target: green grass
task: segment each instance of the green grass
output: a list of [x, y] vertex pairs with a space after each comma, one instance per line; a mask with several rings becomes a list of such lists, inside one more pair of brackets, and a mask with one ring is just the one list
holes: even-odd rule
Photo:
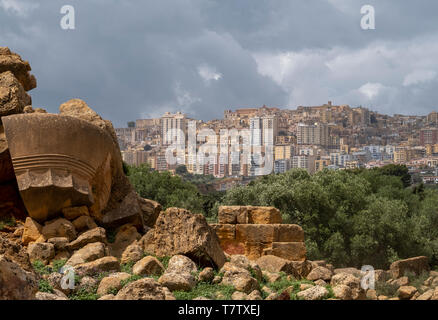
[[195, 288], [189, 292], [181, 291], [177, 291], [173, 292], [174, 297], [178, 300], [192, 300], [198, 297], [205, 297], [209, 299], [217, 299], [216, 295], [218, 292], [222, 294], [225, 300], [231, 300], [231, 296], [235, 290], [234, 286], [218, 285], [214, 285], [203, 282], [199, 282]]

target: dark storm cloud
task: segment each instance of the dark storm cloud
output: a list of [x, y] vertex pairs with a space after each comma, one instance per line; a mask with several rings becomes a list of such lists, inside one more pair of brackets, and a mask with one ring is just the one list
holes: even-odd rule
[[[307, 103], [316, 104], [331, 99], [338, 103], [370, 105], [379, 110], [391, 113], [417, 110], [424, 113], [433, 109], [436, 98], [436, 73], [438, 69], [434, 57], [438, 28], [436, 17], [438, 5], [437, 1], [353, 0], [214, 0], [117, 1], [113, 0], [69, 1], [76, 11], [76, 30], [63, 31], [58, 24], [62, 16], [59, 11], [66, 1], [0, 0], [0, 43], [10, 47], [30, 62], [38, 81], [38, 88], [31, 92], [35, 106], [42, 106], [55, 113], [60, 103], [76, 97], [83, 99], [98, 112], [119, 126], [130, 120], [142, 117], [156, 117], [167, 111], [183, 111], [196, 118], [207, 119], [221, 117], [224, 109], [245, 106], [260, 106], [264, 104], [284, 107]], [[360, 29], [360, 7], [364, 4], [374, 4], [376, 9], [376, 30], [364, 31]]]

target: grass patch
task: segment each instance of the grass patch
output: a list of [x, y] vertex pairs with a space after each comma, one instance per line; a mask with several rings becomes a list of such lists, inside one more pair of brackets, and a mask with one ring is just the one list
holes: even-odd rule
[[387, 283], [385, 282], [380, 281], [375, 283], [375, 288], [377, 296], [383, 295], [391, 298], [392, 297], [396, 296], [396, 291], [397, 293], [398, 288], [396, 285]]
[[223, 299], [227, 300], [231, 300], [231, 296], [235, 290], [234, 286], [218, 285], [214, 285], [203, 282], [199, 282], [195, 288], [189, 292], [181, 291], [174, 291], [173, 293], [174, 297], [178, 300], [192, 300], [198, 297], [204, 297], [210, 299], [217, 299], [217, 293], [222, 293]]
[[54, 260], [52, 263], [52, 269], [56, 272], [60, 272], [61, 268], [63, 268], [67, 261], [67, 259], [62, 259], [58, 260]]
[[415, 275], [417, 274], [410, 272], [405, 273], [409, 280], [409, 284], [410, 286], [414, 286], [420, 293], [423, 293], [423, 289], [422, 291], [421, 288], [424, 284], [425, 280], [427, 280], [429, 277], [429, 273], [427, 272], [423, 272], [419, 275]]
[[40, 279], [39, 282], [39, 291], [42, 292], [50, 293], [54, 293], [53, 287], [52, 287], [48, 281], [44, 279]]
[[33, 267], [35, 271], [36, 272], [41, 275], [47, 275], [51, 273], [52, 273], [52, 271], [50, 267], [45, 265], [42, 261], [38, 260], [35, 260], [32, 264]]
[[97, 287], [92, 287], [94, 288], [81, 288], [77, 291], [70, 295], [69, 294], [69, 299], [72, 300], [96, 300], [100, 297], [99, 296], [97, 293]]
[[130, 261], [130, 262], [123, 264], [119, 267], [121, 267], [121, 272], [123, 272], [127, 273], [132, 274], [133, 270], [132, 272], [133, 265], [134, 267], [134, 262]]

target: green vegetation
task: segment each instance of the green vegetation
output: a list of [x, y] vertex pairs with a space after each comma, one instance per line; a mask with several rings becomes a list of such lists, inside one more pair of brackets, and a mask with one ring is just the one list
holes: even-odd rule
[[378, 281], [380, 282], [376, 282], [375, 285], [376, 295], [378, 296], [382, 295], [390, 298], [393, 297], [395, 297], [397, 294], [398, 286], [394, 284], [387, 283], [383, 281]]
[[48, 281], [44, 279], [40, 279], [39, 282], [39, 291], [41, 292], [52, 293], [54, 292], [53, 288]]
[[35, 260], [32, 264], [34, 271], [41, 275], [47, 275], [51, 273], [52, 273], [52, 271], [50, 267], [45, 265], [42, 261], [38, 260]]
[[305, 231], [308, 256], [310, 260], [325, 259], [337, 266], [360, 266], [366, 264], [372, 265], [376, 268], [387, 268], [391, 262], [399, 259], [422, 255], [428, 256], [432, 264], [438, 264], [438, 192], [430, 189], [409, 186], [410, 178], [406, 166], [390, 165], [383, 168], [335, 171], [325, 170], [310, 176], [305, 170], [293, 169], [283, 174], [263, 176], [245, 186], [236, 187], [228, 191], [218, 205], [248, 205], [273, 206], [281, 210], [286, 222], [299, 224]]
[[121, 286], [122, 288], [126, 285], [132, 282], [142, 279], [143, 277], [139, 275], [131, 275], [130, 277], [126, 279], [121, 281]]
[[178, 300], [193, 300], [193, 299], [201, 296], [210, 299], [218, 299], [219, 296], [221, 300], [231, 300], [231, 296], [235, 290], [233, 286], [229, 286], [217, 284], [213, 285], [205, 282], [199, 282], [194, 289], [189, 292], [181, 291], [174, 291], [173, 293], [174, 297]]
[[165, 209], [174, 206], [188, 209], [194, 213], [203, 213], [210, 222], [216, 217], [217, 209], [220, 205], [245, 205], [274, 206], [282, 212], [284, 222], [300, 224], [305, 232], [308, 258], [312, 260], [324, 259], [339, 267], [348, 266], [359, 267], [366, 264], [385, 269], [395, 260], [422, 255], [428, 256], [432, 266], [438, 264], [438, 190], [426, 187], [420, 183], [411, 187], [411, 177], [406, 166], [390, 165], [380, 168], [331, 171], [327, 169], [310, 176], [305, 170], [293, 169], [283, 174], [273, 174], [260, 177], [246, 186], [238, 186], [228, 190], [225, 194], [214, 192], [200, 192], [198, 182], [205, 185], [213, 177], [191, 175], [183, 165], [177, 168], [175, 176], [168, 172], [161, 173], [151, 170], [149, 166], [143, 165], [139, 167], [128, 167], [128, 177], [141, 196], [161, 203]]
[[14, 217], [5, 217], [7, 218], [2, 218], [0, 221], [0, 231], [6, 228], [7, 227], [12, 227], [16, 226], [16, 221]]
[[75, 292], [73, 294], [69, 295], [69, 299], [72, 300], [96, 300], [100, 297], [99, 296], [97, 293], [97, 285], [96, 287], [90, 288], [81, 288]]
[[54, 271], [59, 272], [62, 267], [64, 267], [64, 266], [67, 261], [67, 259], [61, 259], [59, 260], [54, 260], [52, 263], [53, 272]]
[[131, 182], [140, 196], [159, 202], [164, 208], [175, 207], [184, 208], [189, 210], [194, 213], [202, 213], [208, 217], [214, 204], [221, 199], [224, 193], [218, 192], [213, 192], [206, 194], [202, 194], [196, 186], [211, 181], [212, 177], [200, 175], [183, 174], [183, 178], [177, 175], [173, 175], [169, 172], [161, 172], [153, 171], [146, 163], [138, 167], [127, 167], [127, 174]]
[[130, 273], [132, 273], [132, 269], [134, 265], [134, 262], [130, 261], [130, 262], [123, 264], [121, 264], [121, 272]]

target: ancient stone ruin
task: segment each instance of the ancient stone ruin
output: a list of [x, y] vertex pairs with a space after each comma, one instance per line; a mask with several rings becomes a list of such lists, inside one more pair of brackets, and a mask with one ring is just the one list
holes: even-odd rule
[[[253, 300], [289, 300], [293, 297], [306, 300], [333, 299], [351, 300], [368, 299], [380, 300], [399, 299], [438, 300], [438, 273], [429, 269], [427, 257], [419, 257], [393, 262], [389, 271], [375, 270], [376, 279], [396, 288], [395, 297], [384, 296], [373, 289], [365, 291], [360, 285], [361, 271], [354, 268], [337, 269], [324, 261], [307, 261], [303, 228], [293, 224], [283, 224], [280, 211], [274, 207], [224, 206], [219, 208], [218, 224], [209, 225], [204, 216], [179, 208], [163, 208], [159, 203], [139, 196], [133, 188], [123, 170], [121, 154], [111, 122], [103, 119], [82, 100], [74, 99], [61, 104], [58, 114], [50, 114], [41, 108], [33, 108], [29, 91], [37, 86], [29, 64], [7, 48], [0, 48], [0, 300], [63, 300], [83, 298], [77, 296], [85, 292], [87, 299], [112, 300], [175, 300], [180, 293], [194, 292], [196, 286], [210, 286], [208, 296], [197, 296], [195, 300], [216, 299]], [[408, 272], [419, 275], [427, 272], [429, 276], [420, 289], [409, 285]], [[63, 286], [64, 266], [72, 269], [75, 276], [74, 288]], [[289, 287], [273, 290], [278, 283], [287, 283]], [[9, 219], [15, 223], [4, 224]]]
[[212, 225], [218, 235], [222, 249], [229, 254], [245, 254], [250, 260], [255, 260], [264, 255], [272, 255], [289, 260], [296, 261], [304, 261], [306, 258], [306, 250], [304, 242], [304, 231], [300, 226], [293, 224], [282, 224], [282, 218], [279, 210], [273, 207], [235, 206], [219, 206], [218, 219], [220, 223]]

